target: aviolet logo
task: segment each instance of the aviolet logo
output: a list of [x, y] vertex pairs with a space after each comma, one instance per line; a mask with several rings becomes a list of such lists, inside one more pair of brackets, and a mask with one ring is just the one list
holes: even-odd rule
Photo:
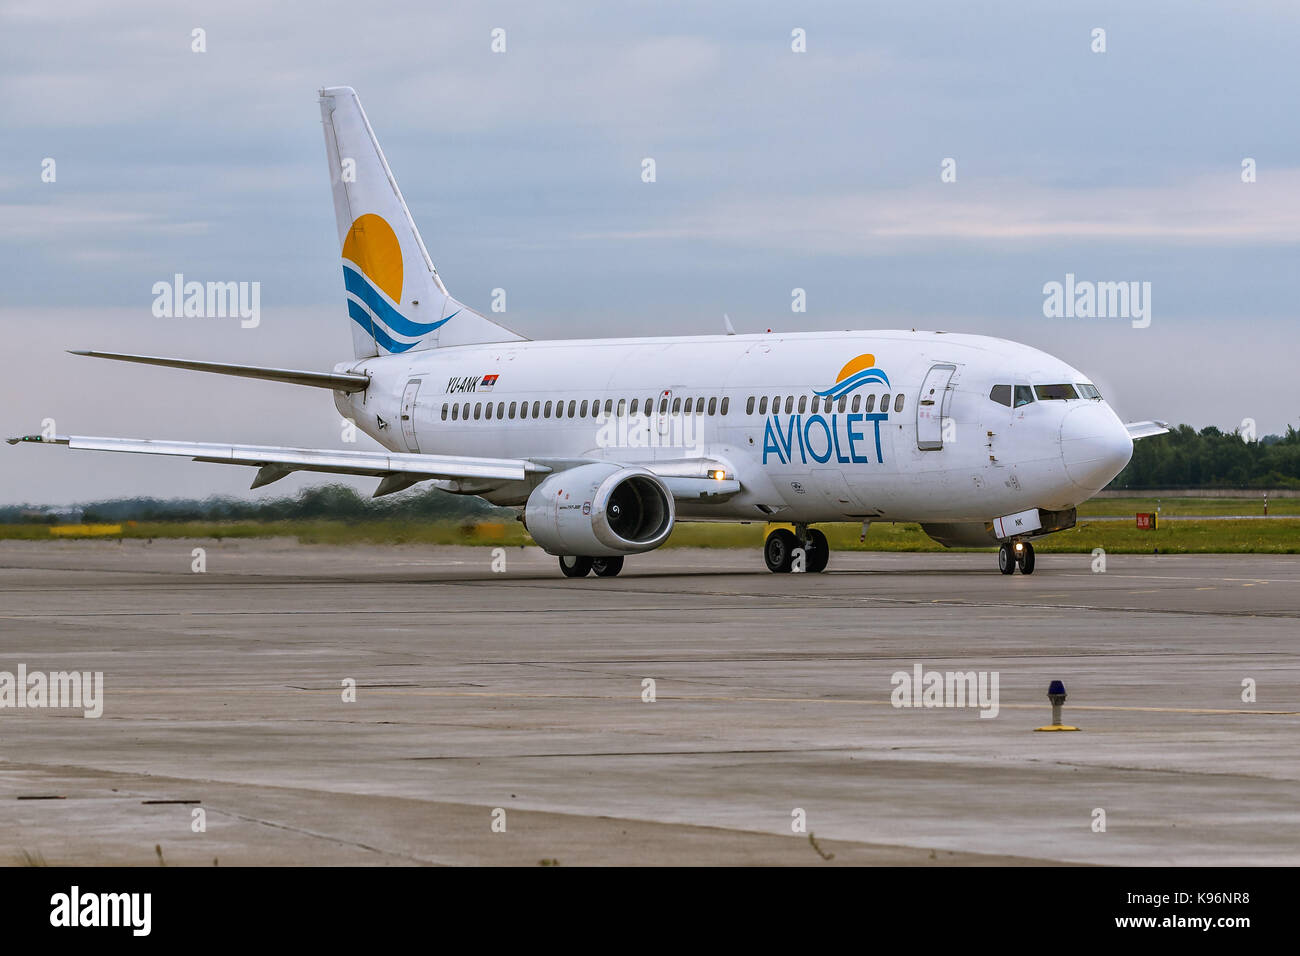
[[[875, 463], [884, 463], [880, 435], [880, 423], [888, 420], [888, 407], [882, 402], [881, 411], [874, 413], [831, 413], [793, 414], [782, 417], [775, 407], [765, 422], [762, 464], [768, 464], [771, 455], [782, 464], [815, 462], [825, 464], [833, 457], [841, 464], [867, 464], [873, 462], [871, 456], [859, 452], [860, 441], [868, 454], [872, 448], [864, 424], [870, 422], [874, 431]], [[835, 402], [866, 385], [878, 383], [890, 388], [887, 374], [875, 365], [875, 356], [869, 353], [855, 357], [844, 365], [832, 386], [813, 394]]]

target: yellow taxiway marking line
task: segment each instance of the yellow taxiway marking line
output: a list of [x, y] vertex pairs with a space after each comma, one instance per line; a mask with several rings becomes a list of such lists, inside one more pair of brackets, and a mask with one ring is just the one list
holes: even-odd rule
[[[639, 686], [636, 694], [578, 694], [489, 691], [449, 691], [415, 687], [369, 687], [358, 683], [356, 690], [367, 695], [390, 694], [458, 698], [640, 701]], [[718, 702], [797, 703], [842, 705], [893, 706], [891, 701], [844, 698], [819, 698], [689, 695], [684, 696], [657, 694], [657, 700]], [[1300, 716], [1300, 711], [1205, 708], [1195, 708], [1070, 704], [1070, 710], [1224, 715], [1279, 716]], [[209, 688], [209, 695], [266, 695], [282, 690], [282, 686], [251, 689]], [[181, 693], [196, 697], [199, 689], [115, 690], [114, 695], [153, 695]], [[1048, 705], [1035, 703], [1001, 703], [999, 708], [1033, 710], [1043, 709]], [[341, 694], [341, 688], [295, 688], [291, 690], [312, 694]], [[960, 709], [956, 708], [935, 707], [930, 709]], [[31, 708], [36, 711], [49, 708]]]

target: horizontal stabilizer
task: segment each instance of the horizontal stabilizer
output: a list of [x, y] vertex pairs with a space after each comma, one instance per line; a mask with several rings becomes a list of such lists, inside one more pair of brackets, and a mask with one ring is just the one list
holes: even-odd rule
[[346, 392], [362, 391], [368, 387], [369, 379], [366, 375], [356, 373], [318, 372], [189, 360], [87, 350], [70, 350], [71, 354], [166, 367], [207, 372], [317, 387]]

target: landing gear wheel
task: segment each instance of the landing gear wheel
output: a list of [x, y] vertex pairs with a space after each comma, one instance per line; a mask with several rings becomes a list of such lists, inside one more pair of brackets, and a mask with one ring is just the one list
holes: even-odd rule
[[593, 559], [588, 557], [574, 556], [560, 556], [559, 561], [560, 567], [565, 577], [578, 578], [585, 577], [593, 568]]
[[778, 529], [769, 534], [764, 545], [764, 559], [769, 570], [775, 573], [788, 573], [791, 569], [793, 553], [798, 546], [798, 542], [794, 534], [788, 530]]
[[1005, 543], [1000, 546], [998, 557], [999, 570], [1005, 575], [1010, 575], [1015, 572], [1017, 564], [1013, 548], [1010, 544]]
[[1019, 568], [1022, 574], [1032, 574], [1035, 566], [1035, 556], [1033, 546], [1027, 542], [1024, 542], [1022, 551], [1018, 559]]
[[591, 559], [592, 570], [597, 577], [613, 577], [618, 575], [623, 567], [624, 559], [621, 555], [612, 557], [599, 557]]
[[808, 532], [805, 548], [806, 562], [805, 567], [807, 572], [812, 573], [822, 572], [828, 564], [830, 553], [828, 542], [825, 535], [819, 530], [813, 529]]

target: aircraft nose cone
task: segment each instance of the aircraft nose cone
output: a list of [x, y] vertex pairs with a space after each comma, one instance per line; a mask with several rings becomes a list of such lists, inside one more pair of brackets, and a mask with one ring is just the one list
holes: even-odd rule
[[1123, 424], [1107, 405], [1090, 401], [1068, 411], [1062, 421], [1060, 436], [1061, 455], [1067, 475], [1074, 484], [1091, 493], [1101, 490], [1126, 466], [1132, 455], [1133, 447], [1132, 440]]

